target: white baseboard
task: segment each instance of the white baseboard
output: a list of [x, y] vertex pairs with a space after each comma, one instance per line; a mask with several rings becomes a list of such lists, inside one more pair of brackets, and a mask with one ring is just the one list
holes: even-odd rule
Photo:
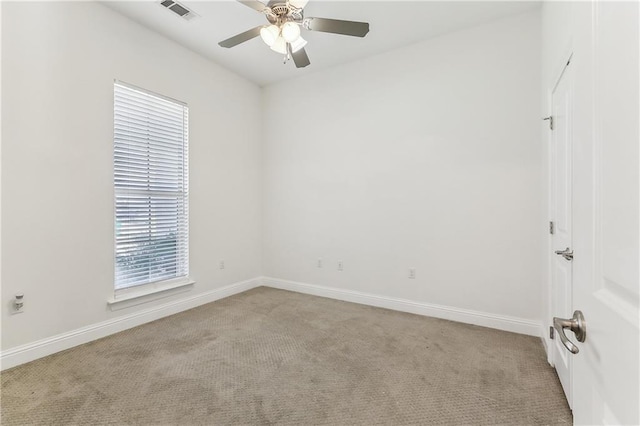
[[10, 368], [64, 350], [134, 327], [205, 304], [261, 286], [261, 278], [255, 278], [247, 281], [240, 282], [189, 297], [167, 303], [144, 310], [122, 316], [51, 337], [0, 352], [0, 364], [2, 370]]
[[542, 325], [537, 322], [525, 319], [420, 302], [348, 290], [272, 278], [262, 277], [236, 283], [220, 288], [105, 321], [0, 352], [0, 369], [4, 370], [49, 355], [177, 313], [264, 285], [270, 287], [345, 301], [471, 324], [533, 336], [544, 337]]
[[317, 285], [264, 277], [262, 281], [264, 286], [351, 302], [421, 315], [439, 318], [512, 332], [539, 337], [542, 325], [535, 321], [519, 318], [457, 308], [371, 294]]

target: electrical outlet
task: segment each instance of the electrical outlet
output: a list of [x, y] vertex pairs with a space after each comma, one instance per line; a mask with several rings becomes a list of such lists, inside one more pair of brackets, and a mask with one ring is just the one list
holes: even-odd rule
[[219, 269], [225, 269], [225, 262], [224, 260], [220, 260], [219, 265]]
[[341, 261], [338, 261], [337, 267], [338, 271], [342, 271], [344, 270], [344, 266], [343, 261], [339, 260]]
[[11, 313], [16, 314], [24, 312], [24, 295], [23, 293], [19, 293], [17, 294], [16, 294], [12, 302], [12, 309]]
[[323, 260], [322, 258], [318, 258], [317, 261], [317, 266], [318, 268], [322, 268], [323, 266]]
[[416, 268], [409, 268], [408, 277], [410, 279], [415, 279], [416, 277]]

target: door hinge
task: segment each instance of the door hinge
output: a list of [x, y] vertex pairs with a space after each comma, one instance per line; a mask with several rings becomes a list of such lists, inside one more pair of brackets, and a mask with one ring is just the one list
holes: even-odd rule
[[553, 235], [555, 231], [555, 226], [553, 221], [550, 221], [549, 224], [549, 233]]
[[542, 119], [544, 120], [548, 120], [549, 122], [550, 131], [554, 129], [554, 121], [553, 116], [549, 116]]
[[549, 329], [549, 335], [550, 339], [554, 340], [554, 330], [553, 326], [550, 326]]

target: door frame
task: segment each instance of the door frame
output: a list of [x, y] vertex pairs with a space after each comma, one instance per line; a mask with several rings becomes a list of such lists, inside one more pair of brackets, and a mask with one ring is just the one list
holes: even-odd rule
[[[553, 347], [555, 343], [551, 338], [548, 331], [549, 327], [553, 327], [552, 320], [555, 304], [554, 296], [553, 263], [556, 257], [554, 253], [553, 240], [553, 235], [549, 232], [547, 235], [546, 259], [547, 267], [547, 301], [546, 317], [543, 324], [547, 324], [543, 331], [543, 340], [547, 354], [547, 360], [550, 365], [555, 368], [555, 360]], [[555, 163], [555, 158], [553, 152], [553, 132], [545, 121], [547, 145], [547, 221], [549, 222], [554, 221], [555, 209], [555, 194], [553, 174]], [[569, 44], [563, 56], [564, 60], [557, 66], [554, 76], [549, 85], [547, 91], [547, 106], [548, 116], [553, 115], [553, 94], [561, 79], [570, 65], [574, 54], [571, 44]], [[570, 386], [573, 394], [573, 373], [571, 367], [570, 372]], [[572, 167], [571, 176], [571, 187], [574, 185], [573, 179], [574, 175]], [[573, 308], [573, 291], [569, 301]], [[569, 89], [573, 92], [573, 86]], [[554, 329], [554, 340], [556, 338]], [[571, 285], [573, 290], [573, 281]], [[571, 97], [573, 102], [573, 94]]]

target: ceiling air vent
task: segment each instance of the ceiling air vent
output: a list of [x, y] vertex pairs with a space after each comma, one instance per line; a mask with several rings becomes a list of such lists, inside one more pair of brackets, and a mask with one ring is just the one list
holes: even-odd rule
[[190, 20], [194, 18], [199, 16], [194, 12], [183, 5], [175, 1], [171, 0], [163, 0], [160, 4], [174, 13], [179, 16], [186, 20]]

